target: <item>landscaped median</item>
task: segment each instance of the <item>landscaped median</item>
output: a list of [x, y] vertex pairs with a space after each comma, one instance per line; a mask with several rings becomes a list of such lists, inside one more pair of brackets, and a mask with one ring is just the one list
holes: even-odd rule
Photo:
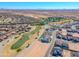
[[38, 33], [41, 28], [41, 26], [36, 26], [35, 30], [31, 31], [31, 32], [26, 34], [25, 32], [22, 37], [22, 38], [17, 41], [16, 43], [11, 46], [11, 49], [17, 49], [21, 47], [28, 39], [29, 41], [29, 37], [36, 33], [37, 31]]

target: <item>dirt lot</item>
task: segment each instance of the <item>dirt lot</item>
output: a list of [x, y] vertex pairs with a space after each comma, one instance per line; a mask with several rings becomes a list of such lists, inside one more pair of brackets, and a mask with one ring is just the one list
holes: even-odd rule
[[74, 43], [70, 42], [68, 43], [69, 47], [70, 50], [79, 51], [79, 43]]
[[26, 48], [16, 56], [29, 57], [41, 57], [45, 56], [46, 53], [50, 45], [51, 44], [41, 43], [40, 41], [36, 40], [29, 48]]
[[71, 51], [67, 50], [63, 50], [63, 56], [66, 57], [71, 57]]

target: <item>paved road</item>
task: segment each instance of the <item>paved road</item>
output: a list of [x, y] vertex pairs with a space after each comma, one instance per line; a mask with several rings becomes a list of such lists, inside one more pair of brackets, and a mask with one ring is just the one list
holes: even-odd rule
[[51, 44], [45, 56], [46, 57], [50, 57], [51, 56], [50, 53], [52, 49], [54, 46], [56, 39], [56, 34], [57, 30], [53, 32], [52, 35], [52, 39]]

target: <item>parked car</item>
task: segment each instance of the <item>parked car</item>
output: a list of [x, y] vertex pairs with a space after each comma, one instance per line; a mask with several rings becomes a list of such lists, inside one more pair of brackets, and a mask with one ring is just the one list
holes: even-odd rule
[[75, 43], [78, 43], [79, 42], [79, 38], [73, 38], [73, 40], [71, 40]]
[[62, 47], [62, 45], [64, 41], [62, 40], [56, 40], [55, 45], [55, 46], [60, 47]]
[[62, 35], [60, 34], [56, 34], [56, 38], [61, 39], [62, 37]]
[[68, 31], [67, 36], [72, 36], [72, 33], [69, 33]]
[[60, 28], [57, 30], [62, 31], [62, 29]]
[[72, 29], [67, 29], [67, 32], [73, 32]]
[[69, 48], [67, 43], [65, 41], [61, 40], [57, 40], [55, 44], [56, 47], [59, 47], [64, 49], [68, 49]]
[[60, 57], [64, 56], [62, 54], [63, 50], [59, 47], [54, 47], [51, 53], [52, 56]]
[[77, 31], [78, 30], [73, 30], [73, 33], [76, 33]]
[[73, 52], [72, 55], [74, 57], [79, 57], [79, 52]]
[[67, 36], [67, 40], [70, 41], [74, 40], [73, 39], [73, 37], [71, 36]]
[[79, 30], [76, 30], [76, 33], [79, 33]]
[[63, 50], [64, 49], [68, 49], [69, 48], [67, 43], [65, 41], [62, 45]]
[[62, 39], [67, 41], [71, 41], [73, 39], [72, 36], [63, 36]]
[[51, 37], [48, 35], [46, 35], [42, 37], [41, 42], [46, 43], [52, 42], [51, 41]]
[[64, 40], [68, 40], [67, 36], [62, 36], [63, 41]]

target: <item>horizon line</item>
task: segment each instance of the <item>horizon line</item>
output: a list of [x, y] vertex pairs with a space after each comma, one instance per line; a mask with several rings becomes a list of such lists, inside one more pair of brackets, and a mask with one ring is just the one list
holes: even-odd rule
[[60, 9], [25, 9], [23, 8], [24, 9], [17, 8], [19, 9], [14, 8], [16, 9], [12, 8], [0, 8], [0, 10], [78, 10], [79, 8], [68, 9], [64, 8]]

